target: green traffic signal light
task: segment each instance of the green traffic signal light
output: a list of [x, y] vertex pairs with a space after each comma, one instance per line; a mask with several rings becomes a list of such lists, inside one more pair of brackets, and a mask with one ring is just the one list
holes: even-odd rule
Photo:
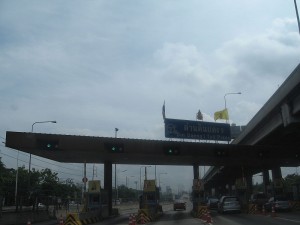
[[59, 141], [57, 140], [37, 140], [37, 146], [39, 149], [48, 150], [59, 150]]
[[166, 146], [168, 147], [164, 147], [164, 153], [167, 155], [178, 155], [180, 154], [180, 150], [179, 147], [175, 146]]
[[122, 143], [105, 143], [105, 147], [109, 152], [116, 153], [123, 153], [124, 151], [124, 144]]

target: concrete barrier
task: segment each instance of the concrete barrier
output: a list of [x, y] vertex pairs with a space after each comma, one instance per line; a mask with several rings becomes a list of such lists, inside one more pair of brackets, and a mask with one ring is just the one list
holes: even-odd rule
[[3, 212], [2, 214], [2, 218], [0, 218], [0, 224], [3, 225], [25, 225], [29, 220], [33, 225], [33, 223], [46, 221], [51, 219], [50, 215], [49, 215], [48, 211], [44, 210], [39, 210], [41, 211], [30, 211], [12, 212]]

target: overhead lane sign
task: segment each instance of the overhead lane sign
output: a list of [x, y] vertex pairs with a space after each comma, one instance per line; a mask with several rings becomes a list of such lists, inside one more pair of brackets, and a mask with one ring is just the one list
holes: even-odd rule
[[231, 139], [230, 129], [230, 125], [225, 123], [220, 123], [208, 122], [198, 121], [182, 120], [165, 118], [164, 123], [165, 121], [165, 137], [169, 138], [190, 139], [206, 140], [223, 141], [230, 141]]

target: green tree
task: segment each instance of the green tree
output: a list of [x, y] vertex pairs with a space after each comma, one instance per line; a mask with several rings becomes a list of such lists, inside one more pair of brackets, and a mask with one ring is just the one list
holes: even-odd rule
[[126, 185], [122, 185], [118, 187], [118, 197], [124, 199], [125, 201], [130, 200], [136, 200], [137, 198], [137, 190], [132, 189], [125, 186]]
[[33, 168], [30, 173], [30, 177], [27, 169], [23, 166], [18, 168], [18, 170], [12, 169], [7, 169], [4, 164], [0, 161], [0, 197], [5, 198], [5, 205], [15, 205], [16, 179], [18, 173], [17, 192], [17, 199], [16, 210], [20, 210], [18, 206], [27, 205], [35, 205], [35, 203], [41, 202], [45, 204], [53, 204], [57, 198], [65, 199], [69, 196], [74, 199], [77, 196], [81, 196], [81, 186], [74, 183], [72, 179], [68, 179], [67, 182], [59, 182], [58, 174], [53, 172], [49, 169], [45, 169], [40, 171]]
[[283, 180], [284, 186], [286, 192], [290, 192], [292, 191], [292, 187], [297, 184], [300, 184], [300, 175], [296, 174], [291, 174], [287, 175]]

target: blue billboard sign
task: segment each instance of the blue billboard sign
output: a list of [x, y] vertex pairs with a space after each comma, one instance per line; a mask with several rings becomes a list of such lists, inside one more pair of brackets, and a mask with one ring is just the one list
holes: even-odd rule
[[205, 122], [201, 121], [196, 121], [182, 120], [165, 118], [164, 123], [165, 121], [165, 137], [169, 138], [192, 139], [204, 140], [225, 141], [230, 141], [231, 139], [230, 129], [230, 125], [225, 123]]

